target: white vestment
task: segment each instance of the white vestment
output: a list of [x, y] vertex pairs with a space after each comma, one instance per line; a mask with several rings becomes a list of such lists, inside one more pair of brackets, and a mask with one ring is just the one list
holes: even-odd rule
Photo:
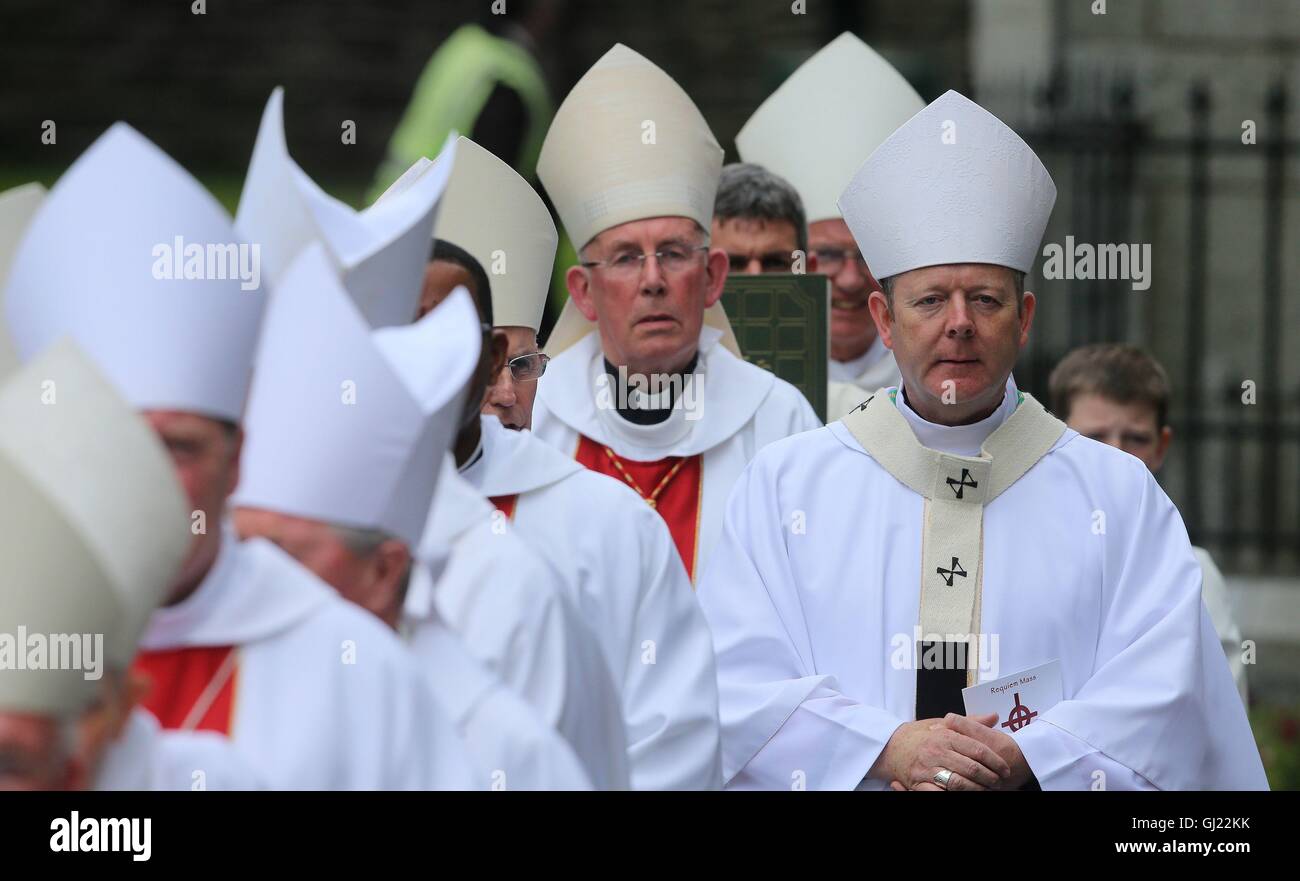
[[404, 612], [404, 628], [418, 644], [420, 628], [437, 619], [457, 633], [467, 651], [528, 703], [543, 722], [562, 735], [581, 762], [596, 789], [628, 789], [627, 747], [618, 693], [604, 661], [598, 641], [581, 619], [555, 569], [510, 528], [504, 517], [460, 477], [447, 457], [421, 544]]
[[99, 791], [247, 791], [269, 789], [266, 781], [242, 758], [226, 738], [209, 731], [163, 731], [153, 715], [137, 707], [130, 714], [118, 739], [108, 746], [97, 773], [94, 788]]
[[459, 637], [437, 619], [423, 621], [410, 636], [410, 646], [426, 670], [434, 696], [447, 709], [458, 728], [475, 765], [474, 789], [487, 790], [548, 791], [562, 790], [590, 790], [592, 786], [582, 766], [565, 739], [541, 721], [525, 701], [505, 686], [497, 676], [469, 655]]
[[496, 416], [483, 416], [481, 453], [461, 473], [482, 495], [492, 498], [514, 497], [509, 519], [515, 530], [559, 570], [582, 617], [600, 641], [614, 681], [620, 687], [633, 789], [718, 789], [721, 785], [716, 679], [711, 637], [666, 524], [633, 490], [615, 480], [588, 470], [527, 432], [507, 430]]
[[471, 766], [467, 752], [445, 710], [435, 703], [414, 658], [395, 634], [371, 614], [350, 603], [270, 542], [257, 538], [241, 542], [226, 528], [217, 559], [194, 593], [180, 603], [155, 610], [140, 646], [145, 652], [235, 645], [234, 694], [228, 734], [238, 753], [277, 790], [469, 789]]
[[760, 368], [743, 361], [720, 344], [721, 332], [707, 325], [701, 330], [696, 380], [703, 386], [693, 403], [680, 397], [668, 420], [656, 425], [638, 425], [621, 418], [610, 403], [616, 395], [606, 373], [598, 333], [593, 331], [551, 361], [539, 385], [533, 420], [534, 434], [569, 457], [575, 454], [581, 435], [610, 448], [616, 455], [643, 462], [702, 454], [702, 487], [698, 525], [698, 551], [693, 574], [698, 578], [720, 534], [727, 495], [751, 458], [768, 443], [821, 425], [806, 398], [795, 387]]
[[[983, 508], [979, 631], [997, 642], [980, 647], [979, 680], [988, 681], [1059, 659], [1064, 699], [1013, 734], [1042, 789], [1265, 788], [1267, 783], [1248, 723], [1200, 596], [1200, 573], [1178, 513], [1140, 460], [1066, 429], [1041, 459]], [[886, 788], [889, 782], [864, 779], [899, 724], [915, 718], [917, 676], [914, 668], [925, 499], [883, 468], [841, 421], [770, 446], [753, 461], [729, 501], [723, 537], [698, 590], [718, 651], [724, 774], [732, 788], [790, 789], [794, 780], [818, 789]], [[924, 422], [903, 407], [908, 426], [925, 447], [968, 456], [1015, 408], [1011, 383], [1002, 407], [984, 422], [950, 429]]]
[[900, 376], [893, 353], [884, 344], [882, 339], [877, 335], [870, 347], [858, 358], [845, 362], [829, 359], [828, 368], [829, 387], [828, 391], [827, 420], [832, 421], [841, 418], [868, 398], [878, 388], [896, 386], [900, 383]]

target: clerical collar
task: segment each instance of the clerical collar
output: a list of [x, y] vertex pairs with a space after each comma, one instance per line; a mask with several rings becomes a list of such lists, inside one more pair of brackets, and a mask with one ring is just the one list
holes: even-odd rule
[[1002, 402], [994, 412], [984, 419], [967, 425], [949, 426], [929, 422], [918, 415], [905, 400], [905, 392], [901, 386], [895, 398], [897, 407], [907, 420], [918, 440], [924, 447], [953, 455], [978, 457], [983, 443], [1014, 411], [1018, 403], [1019, 395], [1013, 378], [1008, 377]]
[[[646, 393], [637, 388], [629, 388], [624, 395], [618, 393], [620, 386], [620, 370], [606, 358], [603, 360], [605, 373], [613, 380], [615, 411], [622, 419], [635, 425], [658, 425], [668, 420], [672, 414], [675, 401], [674, 390], [679, 384], [671, 383], [658, 393]], [[699, 361], [698, 349], [684, 370], [672, 376], [687, 377], [694, 373]]]
[[839, 382], [854, 382], [870, 367], [878, 361], [888, 350], [878, 334], [873, 342], [861, 356], [848, 361], [829, 360], [829, 380]]

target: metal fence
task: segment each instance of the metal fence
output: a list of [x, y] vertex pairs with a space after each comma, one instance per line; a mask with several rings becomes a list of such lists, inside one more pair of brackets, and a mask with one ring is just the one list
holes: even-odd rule
[[[1071, 282], [1036, 279], [1041, 313], [1054, 310], [1055, 323], [1044, 320], [1016, 374], [1023, 386], [1045, 396], [1051, 367], [1071, 348], [1094, 341], [1127, 341], [1147, 347], [1164, 361], [1172, 382], [1171, 419], [1176, 441], [1160, 479], [1182, 513], [1193, 542], [1208, 547], [1225, 570], [1290, 574], [1300, 572], [1300, 372], [1295, 356], [1297, 325], [1286, 320], [1287, 310], [1298, 316], [1296, 280], [1284, 288], [1284, 259], [1300, 242], [1296, 229], [1287, 227], [1287, 180], [1300, 144], [1284, 137], [1290, 98], [1283, 83], [1265, 86], [1266, 115], [1257, 125], [1255, 146], [1244, 151], [1242, 139], [1211, 134], [1212, 88], [1208, 82], [1191, 83], [1186, 94], [1186, 134], [1153, 136], [1134, 111], [1134, 84], [1121, 78], [1082, 87], [1059, 76], [1032, 98], [1031, 123], [1019, 130], [1048, 166], [1061, 191], [1048, 239], [1058, 230], [1090, 243], [1152, 242], [1155, 222], [1182, 224], [1183, 248], [1163, 248], [1155, 260], [1164, 277], [1183, 277], [1181, 290], [1160, 289], [1144, 304], [1126, 280]], [[1255, 249], [1223, 254], [1209, 238], [1213, 209], [1224, 188], [1214, 177], [1217, 159], [1254, 164], [1246, 173], [1260, 180], [1247, 203]], [[1227, 338], [1212, 324], [1210, 298], [1225, 296], [1262, 317], [1248, 339]], [[1154, 171], [1180, 176], [1186, 216], [1170, 218], [1167, 205], [1157, 213], [1148, 180]], [[1205, 368], [1208, 355], [1225, 353], [1242, 368], [1240, 378], [1210, 377]], [[1258, 288], [1211, 291], [1206, 279], [1223, 274], [1260, 281]], [[1170, 318], [1161, 322], [1141, 321], [1154, 305]], [[1245, 378], [1254, 383], [1255, 405], [1243, 404]], [[1212, 256], [1231, 265], [1210, 264]]]

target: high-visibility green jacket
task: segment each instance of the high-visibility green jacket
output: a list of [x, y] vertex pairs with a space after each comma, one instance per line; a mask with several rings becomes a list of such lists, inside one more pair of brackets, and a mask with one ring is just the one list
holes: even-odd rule
[[462, 25], [438, 48], [420, 76], [409, 105], [393, 135], [370, 197], [372, 202], [389, 184], [421, 157], [436, 157], [451, 130], [472, 138], [476, 121], [494, 90], [500, 86], [517, 93], [528, 117], [517, 157], [505, 157], [525, 179], [534, 180], [538, 156], [554, 110], [541, 67], [527, 49], [507, 39], [492, 35], [476, 25]]

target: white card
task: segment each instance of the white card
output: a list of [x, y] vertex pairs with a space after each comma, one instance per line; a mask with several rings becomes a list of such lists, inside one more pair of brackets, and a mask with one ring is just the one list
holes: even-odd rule
[[994, 680], [988, 681], [963, 689], [963, 698], [968, 717], [996, 713], [999, 718], [993, 728], [1009, 735], [1032, 723], [1041, 714], [1052, 708], [1063, 698], [1059, 660], [1052, 660], [1047, 663]]

